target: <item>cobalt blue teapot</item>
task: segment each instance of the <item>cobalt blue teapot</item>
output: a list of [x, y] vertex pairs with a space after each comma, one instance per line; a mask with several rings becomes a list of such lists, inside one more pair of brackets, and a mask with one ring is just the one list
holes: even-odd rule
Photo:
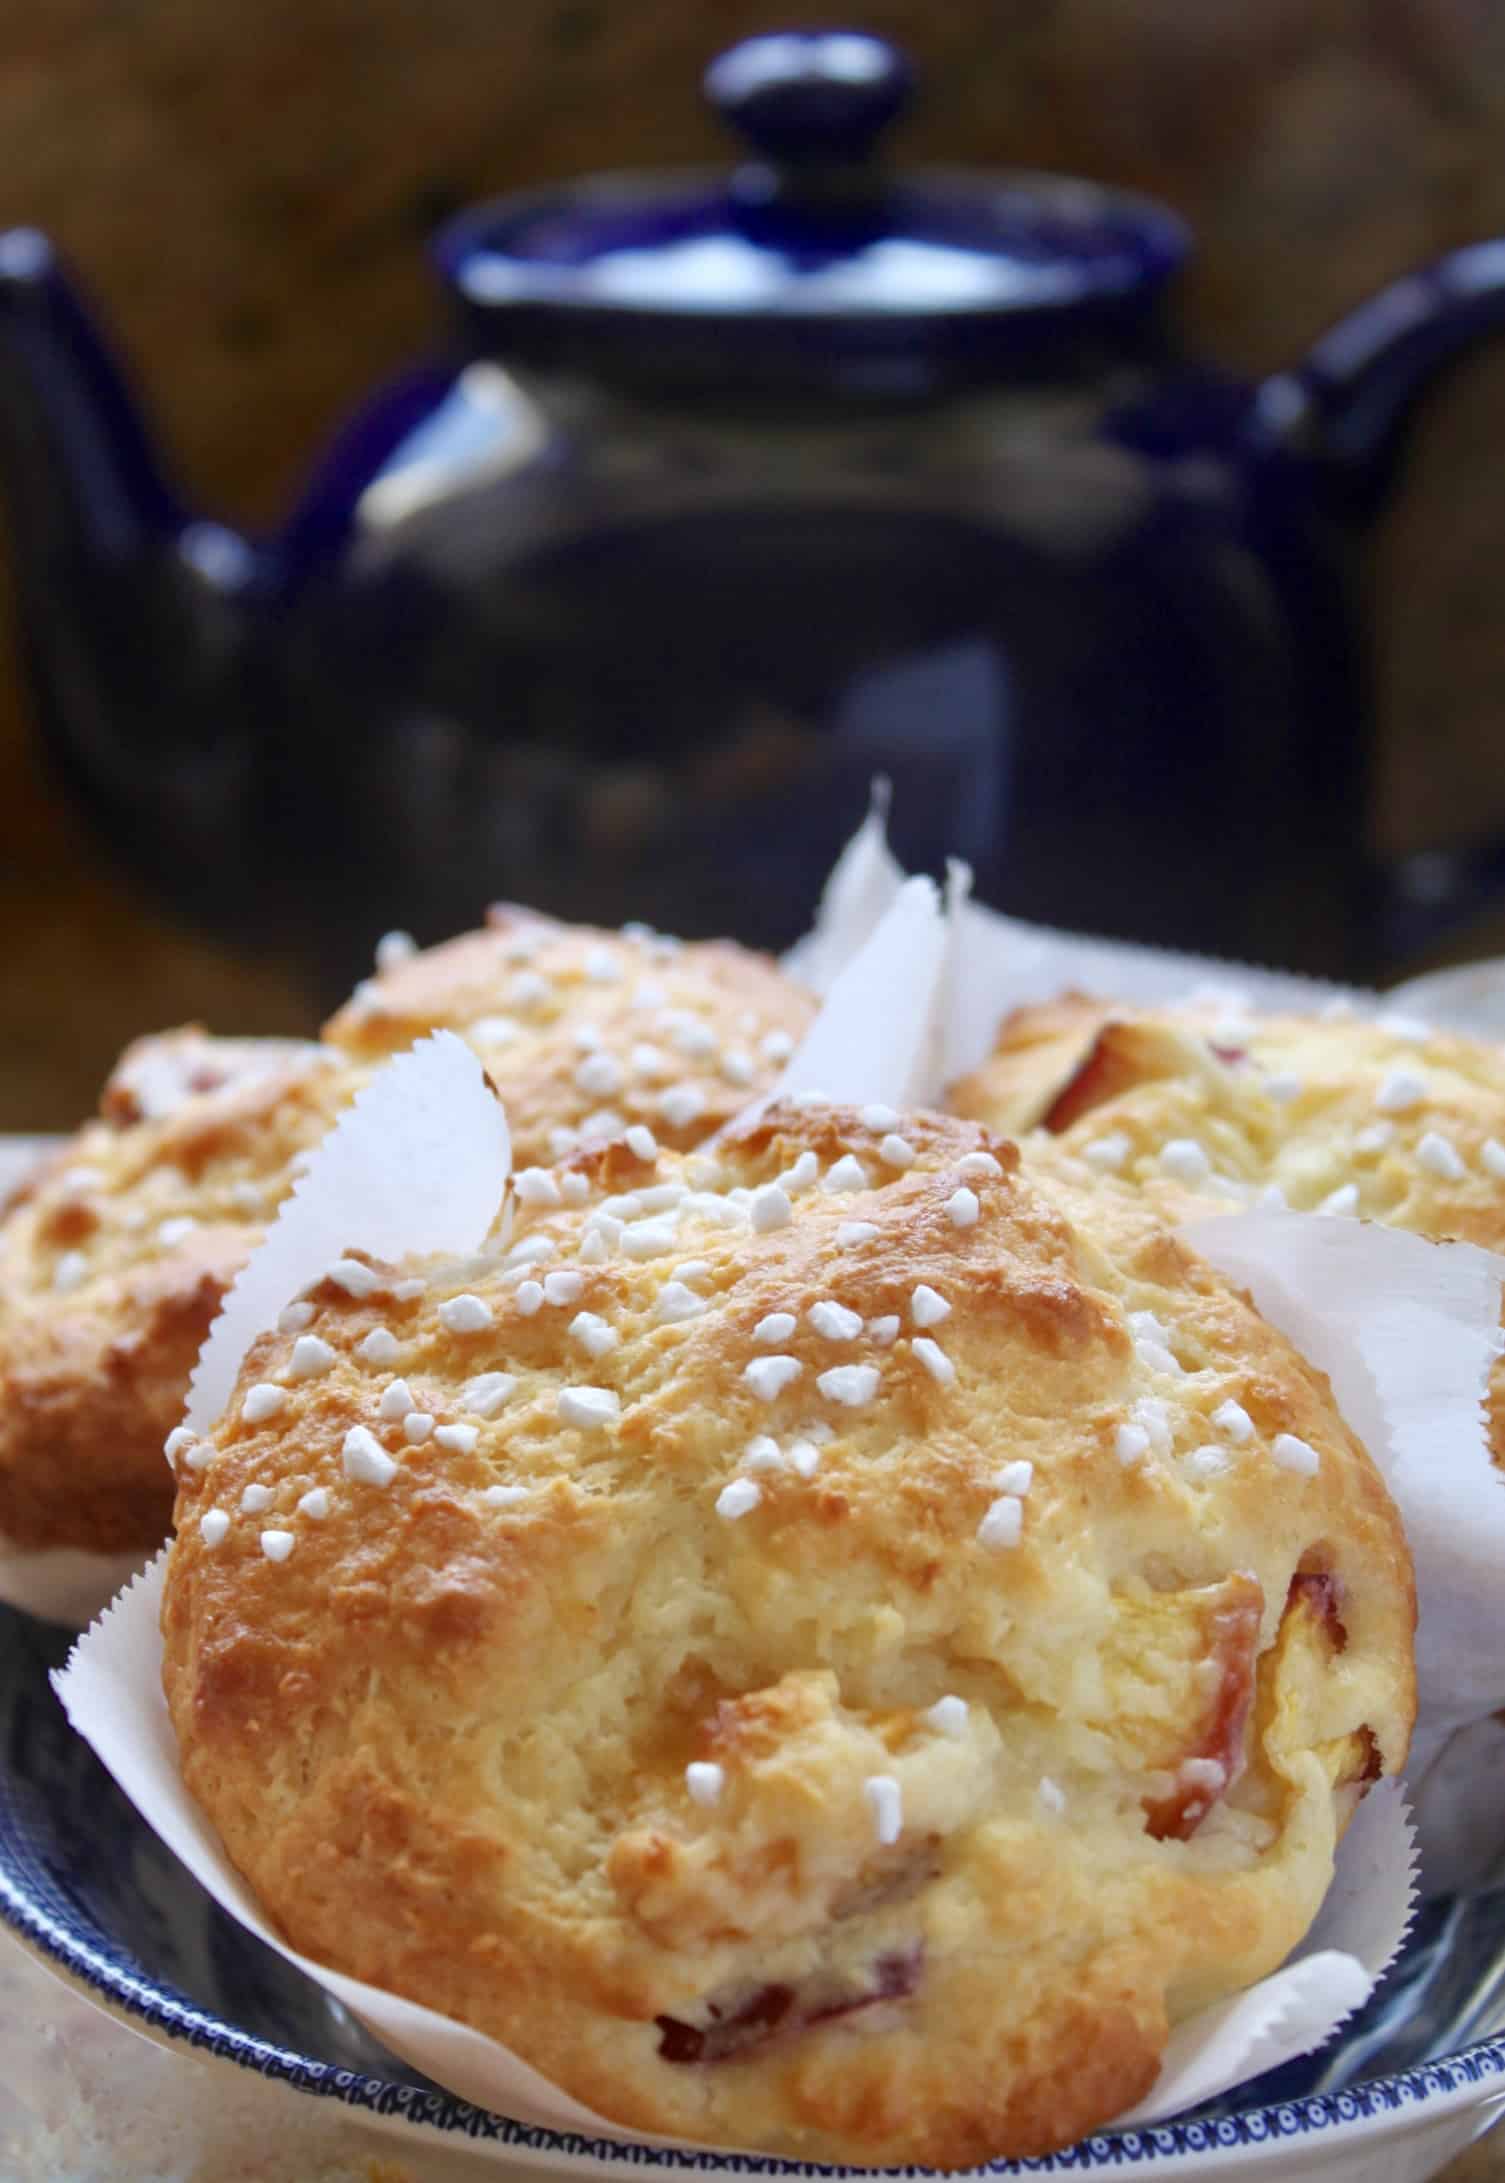
[[733, 171], [611, 175], [480, 205], [447, 225], [432, 247], [451, 313], [443, 347], [375, 395], [327, 450], [280, 533], [250, 538], [184, 507], [80, 298], [35, 230], [0, 236], [0, 425], [24, 639], [39, 725], [64, 780], [106, 841], [170, 907], [218, 933], [291, 948], [326, 990], [361, 968], [371, 932], [397, 923], [434, 938], [506, 895], [567, 914], [786, 944], [804, 927], [833, 856], [886, 774], [896, 849], [915, 868], [968, 857], [982, 898], [1028, 917], [1332, 973], [1376, 974], [1416, 935], [1403, 889], [1365, 857], [1366, 663], [1350, 596], [1355, 542], [1382, 499], [1414, 397], [1467, 342], [1505, 326], [1505, 241], [1469, 247], [1383, 291], [1275, 378], [1241, 385], [1180, 352], [1165, 307], [1189, 238], [1164, 207], [1077, 179], [885, 166], [875, 148], [911, 89], [904, 58], [871, 35], [831, 31], [755, 37], [711, 65], [707, 94], [747, 147]]

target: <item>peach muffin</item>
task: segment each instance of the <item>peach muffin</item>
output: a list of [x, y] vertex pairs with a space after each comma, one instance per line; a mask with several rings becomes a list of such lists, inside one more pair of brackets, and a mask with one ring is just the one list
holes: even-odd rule
[[1413, 1580], [1397, 1513], [1318, 1372], [1132, 1197], [1028, 1180], [1015, 1147], [960, 1119], [785, 1101], [688, 1156], [665, 1151], [647, 1130], [577, 1154], [517, 1194], [485, 1251], [463, 1261], [340, 1259], [251, 1348], [222, 1421], [178, 1453], [179, 1502], [163, 1600], [164, 1681], [186, 1781], [266, 1911], [292, 1946], [491, 2034], [604, 2117], [649, 2132], [818, 2160], [952, 2165], [1049, 2152], [1125, 2109], [1153, 2084], [1171, 2026], [1276, 1967], [1306, 1930], [1330, 1881], [1336, 1842], [1365, 1784], [1402, 1766], [1413, 1712]]

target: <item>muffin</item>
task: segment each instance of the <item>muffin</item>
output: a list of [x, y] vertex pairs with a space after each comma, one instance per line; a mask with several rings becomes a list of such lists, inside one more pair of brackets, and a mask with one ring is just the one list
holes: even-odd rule
[[584, 1142], [600, 1142], [632, 1125], [645, 1125], [666, 1148], [690, 1150], [773, 1085], [816, 1012], [817, 1002], [766, 957], [727, 941], [684, 943], [637, 926], [610, 931], [561, 924], [526, 910], [498, 905], [484, 929], [395, 961], [366, 983], [325, 1027], [326, 1039], [356, 1059], [373, 1060], [403, 1049], [429, 1030], [446, 1027], [464, 1035], [505, 1094], [516, 1163], [522, 1168], [567, 1158]]
[[[1053, 1004], [1020, 1010], [1005, 1020], [994, 1055], [951, 1093], [954, 1110], [1000, 1128], [1026, 1132], [1026, 1164], [1066, 1165], [1116, 1191], [1133, 1191], [1172, 1220], [1255, 1203], [1371, 1219], [1437, 1240], [1463, 1240], [1497, 1252], [1505, 1248], [1505, 1050], [1399, 1017], [1243, 1015], [1207, 1008], [1134, 1010], [1069, 994]], [[1496, 1365], [1491, 1383], [1491, 1435], [1497, 1460], [1505, 1463], [1505, 1365]]]
[[106, 1094], [106, 1110], [127, 1119], [91, 1121], [32, 1175], [0, 1225], [0, 1538], [24, 1550], [71, 1546], [112, 1555], [155, 1551], [171, 1522], [173, 1480], [163, 1457], [164, 1440], [181, 1419], [188, 1377], [220, 1302], [293, 1180], [296, 1157], [319, 1141], [364, 1074], [317, 1045], [289, 1049], [276, 1060], [231, 1052], [218, 1089], [189, 1090], [177, 1068], [191, 1038], [201, 1079], [213, 1066], [212, 1042], [197, 1034], [138, 1042]]
[[290, 1945], [492, 2035], [604, 2117], [644, 2131], [813, 2159], [954, 2166], [1060, 2147], [1146, 2094], [1173, 2024], [1268, 1973], [1303, 1935], [1330, 1881], [1335, 1843], [1365, 1784], [1402, 1766], [1414, 1707], [1412, 1573], [1397, 1513], [1319, 1373], [1133, 1198], [1026, 1181], [1016, 1148], [959, 1119], [782, 1102], [688, 1157], [625, 1141], [579, 1153], [503, 1216], [492, 1249], [462, 1262], [342, 1260], [253, 1345], [214, 1435], [179, 1450], [177, 1524], [163, 1594], [164, 1681], [187, 1785]]

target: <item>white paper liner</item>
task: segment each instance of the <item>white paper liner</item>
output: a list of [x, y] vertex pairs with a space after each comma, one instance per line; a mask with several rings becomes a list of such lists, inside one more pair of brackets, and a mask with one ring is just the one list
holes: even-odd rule
[[973, 903], [966, 912], [956, 965], [945, 1076], [947, 1082], [979, 1065], [993, 1049], [1002, 1017], [1011, 1007], [1054, 998], [1069, 987], [1145, 1005], [1185, 1000], [1195, 994], [1220, 997], [1230, 1008], [1314, 1010], [1341, 998], [1372, 1006], [1376, 997], [1354, 989], [1256, 966], [1054, 931]]
[[1415, 1908], [1415, 1846], [1402, 1783], [1385, 1780], [1370, 1791], [1355, 1813], [1338, 1853], [1333, 1882], [1311, 1931], [1283, 1968], [1244, 1993], [1205, 2010], [1172, 2030], [1157, 2083], [1146, 2101], [1118, 2120], [1124, 2124], [1152, 2121], [1196, 2105], [1325, 2042], [1367, 1998], [1400, 1949]]
[[869, 812], [833, 867], [822, 893], [812, 930], [784, 956], [783, 968], [822, 997], [869, 937], [892, 903], [906, 876], [888, 846], [886, 826], [890, 790], [886, 779], [874, 782]]
[[1420, 1783], [1415, 1800], [1422, 1841], [1422, 1891], [1427, 1895], [1456, 1894], [1505, 1883], [1505, 1720], [1495, 1713], [1460, 1730], [1446, 1743]]
[[1339, 1410], [1368, 1449], [1400, 1510], [1416, 1569], [1418, 1714], [1409, 1768], [1421, 1780], [1452, 1732], [1505, 1704], [1505, 1488], [1489, 1449], [1482, 1406], [1495, 1353], [1505, 1259], [1463, 1243], [1439, 1243], [1362, 1221], [1270, 1209], [1200, 1220], [1182, 1230], [1191, 1247], [1250, 1292], [1259, 1308], [1330, 1379]]
[[943, 1064], [945, 1035], [943, 1011], [954, 916], [943, 912], [936, 886], [926, 878], [904, 880], [869, 934], [833, 979], [827, 998], [769, 1097], [789, 1098], [807, 1094], [845, 1103], [880, 1102], [903, 1107], [921, 1102]]
[[1414, 1017], [1438, 1027], [1505, 1042], [1505, 958], [1498, 956], [1430, 973], [1404, 982], [1385, 994], [1385, 1010]]
[[510, 1170], [510, 1143], [504, 1111], [471, 1048], [452, 1032], [439, 1030], [382, 1068], [351, 1102], [310, 1159], [265, 1237], [233, 1282], [202, 1349], [190, 1382], [185, 1421], [195, 1432], [207, 1432], [227, 1404], [247, 1348], [287, 1304], [351, 1247], [389, 1258], [437, 1252], [463, 1254], [479, 1247], [496, 1217]]

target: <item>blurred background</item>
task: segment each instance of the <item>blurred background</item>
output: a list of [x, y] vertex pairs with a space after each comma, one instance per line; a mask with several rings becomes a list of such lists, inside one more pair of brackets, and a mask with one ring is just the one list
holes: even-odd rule
[[[268, 522], [287, 501], [321, 440], [364, 389], [431, 341], [438, 305], [420, 245], [436, 223], [469, 199], [594, 169], [727, 159], [694, 87], [716, 48], [770, 23], [760, 7], [647, 0], [629, 9], [596, 0], [256, 0], [137, 0], [110, 7], [54, 0], [10, 19], [0, 59], [0, 224], [35, 223], [55, 238], [109, 317], [191, 499], [240, 525]], [[1177, 207], [1197, 228], [1198, 249], [1173, 309], [1196, 345], [1243, 374], [1275, 370], [1381, 282], [1452, 246], [1505, 230], [1505, 11], [1485, 0], [937, 0], [922, 7], [873, 3], [860, 20], [910, 48], [925, 90], [893, 149], [904, 159], [1040, 166], [1137, 187]], [[311, 1029], [318, 1003], [285, 949], [233, 946], [176, 925], [102, 855], [39, 758], [9, 608], [0, 637], [0, 1128], [59, 1128], [89, 1108], [114, 1051], [139, 1029], [196, 1016], [222, 1030]], [[1469, 353], [1424, 408], [1395, 493], [1364, 547], [1359, 575], [1375, 663], [1376, 781], [1366, 824], [1385, 853], [1474, 840], [1505, 829], [1505, 618], [1495, 600], [1505, 556], [1505, 488], [1496, 446], [1505, 423], [1505, 340]], [[1462, 945], [1500, 944], [1486, 919]]]

